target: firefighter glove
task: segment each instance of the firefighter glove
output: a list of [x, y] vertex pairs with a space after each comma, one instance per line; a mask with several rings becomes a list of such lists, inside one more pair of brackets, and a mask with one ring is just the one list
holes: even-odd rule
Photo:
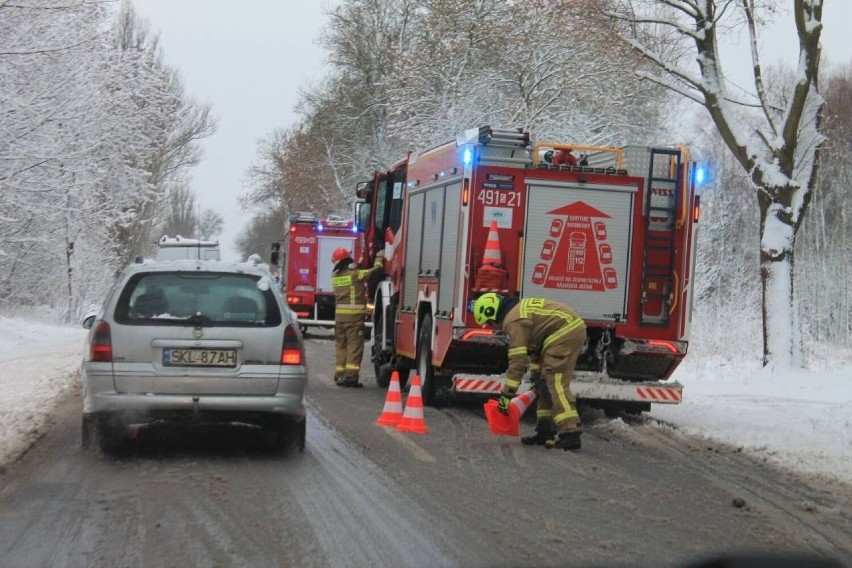
[[537, 391], [539, 380], [540, 382], [541, 378], [539, 375], [534, 375], [529, 377], [530, 390], [531, 389]]
[[511, 395], [503, 393], [498, 400], [498, 410], [502, 413], [508, 415], [509, 410], [509, 406], [513, 397]]

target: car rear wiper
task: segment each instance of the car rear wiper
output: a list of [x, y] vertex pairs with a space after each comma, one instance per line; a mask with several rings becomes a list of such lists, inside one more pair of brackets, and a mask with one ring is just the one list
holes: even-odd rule
[[198, 327], [208, 327], [213, 325], [213, 320], [207, 316], [204, 315], [199, 312], [194, 315], [190, 316], [186, 321], [191, 323]]
[[190, 316], [157, 316], [148, 318], [144, 318], [148, 321], [152, 321], [160, 323], [164, 323], [180, 325], [191, 325], [199, 327], [208, 327], [213, 325], [213, 320], [207, 316], [198, 313]]

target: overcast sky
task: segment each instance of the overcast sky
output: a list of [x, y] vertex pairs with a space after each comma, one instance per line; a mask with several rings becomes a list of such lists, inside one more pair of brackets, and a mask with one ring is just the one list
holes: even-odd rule
[[[256, 154], [256, 142], [276, 128], [293, 126], [300, 118], [293, 111], [300, 89], [316, 83], [323, 76], [326, 53], [316, 44], [326, 20], [323, 12], [339, 4], [340, 0], [244, 0], [238, 3], [219, 0], [132, 0], [139, 15], [147, 19], [153, 31], [159, 32], [166, 62], [180, 71], [188, 93], [199, 101], [209, 103], [219, 122], [218, 132], [203, 142], [204, 158], [193, 177], [193, 186], [202, 207], [217, 210], [225, 220], [224, 232], [220, 237], [225, 258], [237, 260], [233, 241], [250, 219], [252, 213], [241, 211], [237, 200], [246, 190], [243, 179]], [[852, 56], [852, 43], [846, 30], [852, 18], [852, 3], [848, 0], [829, 0], [824, 10], [824, 31], [822, 35], [824, 54], [833, 63], [848, 62]], [[787, 13], [765, 38], [764, 64], [782, 61], [795, 68], [798, 47], [792, 18]], [[750, 60], [740, 56], [741, 70], [726, 68], [729, 73], [737, 73], [746, 83]]]
[[[232, 243], [252, 215], [239, 209], [238, 197], [246, 191], [243, 181], [248, 168], [256, 157], [256, 142], [278, 127], [289, 127], [300, 119], [293, 111], [300, 90], [318, 81], [324, 74], [325, 52], [316, 43], [325, 21], [323, 14], [326, 8], [337, 5], [337, 0], [243, 0], [237, 3], [218, 0], [132, 0], [137, 13], [148, 21], [153, 32], [159, 32], [166, 63], [179, 70], [184, 80], [187, 93], [201, 102], [209, 103], [219, 122], [217, 133], [203, 141], [204, 158], [194, 175], [192, 184], [202, 207], [216, 210], [225, 220], [224, 232], [220, 237], [226, 259], [238, 260]], [[267, 251], [257, 251], [265, 257]]]

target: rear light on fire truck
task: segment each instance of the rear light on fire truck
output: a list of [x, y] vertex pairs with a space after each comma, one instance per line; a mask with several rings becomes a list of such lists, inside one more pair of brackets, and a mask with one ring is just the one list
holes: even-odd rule
[[700, 220], [700, 196], [696, 195], [693, 207], [693, 222], [696, 223]]
[[302, 343], [297, 328], [289, 324], [285, 329], [281, 357], [281, 365], [302, 365], [304, 360], [304, 355]]
[[95, 324], [92, 333], [89, 355], [89, 361], [100, 362], [112, 362], [111, 333], [109, 324], [104, 321], [100, 321]]
[[464, 178], [463, 184], [462, 199], [462, 205], [467, 207], [469, 200], [470, 186], [470, 182], [469, 178]]
[[494, 330], [484, 329], [476, 329], [472, 330], [469, 330], [463, 333], [460, 340], [466, 340], [470, 339], [474, 337], [485, 336], [491, 336], [495, 334]]
[[660, 340], [649, 340], [648, 343], [649, 346], [660, 349], [665, 349], [674, 353], [678, 353], [679, 351], [678, 347], [674, 343], [670, 341]]

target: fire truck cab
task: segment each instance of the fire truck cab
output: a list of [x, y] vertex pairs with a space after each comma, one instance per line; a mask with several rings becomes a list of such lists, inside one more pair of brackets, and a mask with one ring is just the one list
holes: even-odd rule
[[356, 226], [366, 234], [361, 263], [370, 263], [378, 250], [385, 249], [387, 278], [376, 289], [371, 356], [379, 385], [386, 387], [394, 370], [404, 383], [412, 369], [419, 375], [425, 405], [443, 405], [453, 396], [499, 394], [507, 361], [507, 339], [499, 330], [483, 329], [475, 323], [471, 309], [476, 297], [491, 290], [508, 296], [543, 297], [569, 304], [587, 321], [587, 338], [571, 387], [578, 398], [600, 407], [644, 411], [653, 403], [679, 404], [683, 386], [669, 379], [686, 354], [691, 317], [694, 255], [698, 205], [688, 150], [683, 147], [595, 147], [553, 142], [534, 142], [527, 131], [484, 126], [465, 131], [449, 142], [409, 155], [356, 187]]

